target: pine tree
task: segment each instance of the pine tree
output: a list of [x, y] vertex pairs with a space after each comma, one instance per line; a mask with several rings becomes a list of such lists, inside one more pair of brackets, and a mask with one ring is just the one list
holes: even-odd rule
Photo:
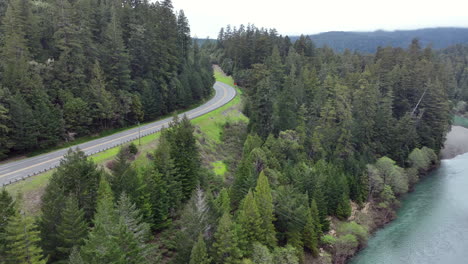
[[[60, 53], [58, 61], [54, 65], [54, 76], [56, 79], [55, 84], [61, 89], [72, 92], [75, 96], [79, 95], [85, 86], [85, 78], [86, 80], [85, 70], [87, 63], [85, 56], [84, 47], [83, 43], [89, 42], [86, 38], [84, 32], [87, 29], [77, 24], [79, 19], [74, 15], [76, 15], [71, 4], [68, 0], [56, 0], [54, 5], [57, 24], [56, 25], [56, 30], [53, 36], [55, 47]], [[92, 64], [95, 60], [91, 60], [88, 64]]]
[[5, 158], [8, 153], [13, 145], [13, 143], [10, 137], [9, 133], [11, 130], [10, 116], [9, 111], [4, 105], [6, 105], [6, 99], [5, 92], [4, 90], [0, 88], [0, 143], [0, 159], [1, 159]]
[[250, 151], [249, 154], [243, 156], [243, 158], [240, 162], [237, 168], [236, 172], [234, 176], [234, 181], [231, 187], [230, 195], [231, 199], [231, 203], [232, 203], [234, 207], [237, 207], [239, 203], [247, 193], [250, 189], [254, 187], [255, 183], [254, 173], [252, 163], [249, 157]]
[[110, 179], [110, 183], [113, 191], [116, 197], [120, 197], [121, 194], [125, 192], [129, 196], [133, 202], [137, 202], [138, 198], [140, 194], [142, 184], [135, 169], [132, 165], [129, 160], [131, 154], [129, 152], [127, 148], [121, 148], [114, 161], [112, 168], [112, 176]]
[[41, 264], [45, 264], [46, 260], [44, 259], [42, 249], [37, 245], [40, 241], [39, 232], [37, 230], [32, 218], [24, 216], [22, 213], [16, 213], [14, 217], [11, 219], [6, 227], [6, 246], [7, 244], [6, 257], [7, 263], [20, 263]]
[[317, 205], [315, 199], [312, 199], [310, 207], [310, 211], [312, 219], [312, 223], [313, 223], [315, 227], [316, 233], [317, 238], [320, 239], [323, 233], [322, 230], [320, 220], [320, 216]]
[[90, 221], [94, 213], [96, 207], [97, 191], [102, 172], [98, 169], [96, 164], [91, 160], [86, 157], [85, 153], [78, 149], [74, 151], [71, 148], [60, 163], [60, 166], [54, 174], [54, 179], [65, 194], [72, 194], [77, 198], [79, 207], [84, 210], [87, 221]]
[[57, 235], [58, 245], [57, 249], [62, 255], [58, 258], [65, 259], [71, 254], [73, 248], [81, 246], [84, 242], [84, 240], [88, 232], [88, 227], [85, 221], [84, 216], [84, 211], [78, 207], [78, 204], [76, 198], [72, 196], [67, 197], [65, 202], [65, 206], [61, 214], [61, 222], [57, 223]]
[[242, 256], [242, 252], [240, 250], [238, 246], [238, 238], [236, 233], [235, 224], [232, 222], [230, 214], [226, 211], [220, 219], [218, 225], [217, 230], [214, 235], [215, 242], [213, 243], [214, 255], [214, 262], [218, 264], [235, 264], [239, 263]]
[[3, 69], [2, 74], [2, 84], [14, 92], [18, 91], [18, 89], [22, 89], [25, 85], [29, 70], [28, 62], [30, 58], [30, 54], [28, 44], [28, 30], [31, 17], [30, 2], [28, 1], [16, 0], [9, 2], [3, 21], [2, 27], [4, 35], [2, 40], [1, 59], [2, 57], [1, 65]]
[[188, 59], [190, 46], [191, 44], [190, 29], [187, 18], [184, 13], [183, 10], [180, 10], [177, 19], [177, 41], [178, 51], [180, 55], [180, 56], [183, 60], [187, 60]]
[[113, 203], [114, 197], [108, 182], [102, 177], [99, 187], [98, 203], [96, 213], [93, 221], [94, 225], [81, 251], [83, 258], [86, 263], [131, 263], [135, 264], [140, 263], [147, 263], [146, 256], [147, 252], [146, 247], [142, 241], [145, 238], [148, 227], [140, 222], [139, 216], [139, 212], [134, 210], [134, 208], [126, 198], [121, 199], [119, 210], [116, 210]]
[[105, 33], [105, 41], [103, 45], [103, 54], [104, 70], [106, 74], [109, 87], [111, 91], [117, 91], [122, 90], [126, 91], [130, 90], [132, 83], [130, 76], [129, 61], [129, 56], [126, 50], [122, 37], [122, 30], [119, 22], [118, 13], [120, 8], [117, 4], [110, 7], [110, 21], [107, 25]]
[[178, 253], [175, 258], [175, 263], [189, 263], [191, 251], [196, 242], [200, 233], [207, 235], [211, 232], [212, 220], [211, 208], [209, 207], [208, 200], [203, 190], [199, 186], [194, 192], [182, 211], [180, 219], [180, 230], [176, 235], [177, 251]]
[[105, 193], [111, 193], [110, 187], [104, 185], [108, 183], [100, 183], [100, 189], [97, 210], [93, 220], [94, 226], [85, 242], [85, 243], [81, 249], [81, 253], [84, 261], [87, 263], [124, 263], [125, 257], [124, 253], [119, 248], [117, 241], [116, 241], [120, 231], [120, 227], [118, 224], [118, 216], [113, 207], [113, 196]]
[[6, 246], [6, 228], [11, 218], [15, 216], [16, 210], [16, 203], [5, 188], [4, 187], [0, 193], [0, 256], [3, 256], [5, 252]]
[[272, 248], [276, 246], [276, 232], [273, 223], [275, 219], [274, 216], [274, 211], [273, 200], [270, 187], [268, 180], [263, 171], [259, 175], [257, 181], [257, 185], [255, 189], [255, 200], [259, 213], [261, 219], [261, 223], [260, 228], [261, 234], [259, 234], [258, 240], [259, 242]]
[[124, 193], [122, 193], [118, 201], [117, 206], [118, 215], [120, 216], [120, 220], [122, 224], [123, 224], [127, 227], [129, 231], [133, 233], [136, 240], [140, 242], [142, 245], [150, 239], [150, 228], [149, 224], [145, 223], [139, 210], [137, 209], [135, 204], [131, 202], [131, 199]]
[[206, 245], [204, 241], [203, 236], [201, 233], [198, 238], [198, 240], [194, 246], [193, 246], [190, 258], [190, 263], [188, 264], [210, 264], [211, 262], [207, 252]]
[[98, 61], [96, 61], [93, 66], [92, 74], [93, 78], [92, 78], [88, 87], [87, 94], [88, 104], [90, 108], [90, 116], [93, 120], [92, 123], [96, 130], [108, 128], [110, 124], [109, 123], [113, 116], [115, 104], [111, 93], [106, 89], [107, 85], [104, 79], [103, 73], [101, 69], [100, 65]]
[[174, 160], [174, 167], [177, 168], [177, 179], [180, 183], [181, 181], [183, 197], [187, 200], [189, 198], [195, 188], [198, 181], [200, 165], [200, 158], [195, 138], [193, 134], [194, 128], [185, 114], [182, 119], [174, 118], [169, 128], [166, 132], [167, 139], [170, 143], [170, 155]]
[[68, 264], [85, 264], [82, 257], [81, 256], [79, 249], [76, 247], [75, 246], [72, 250], [70, 255], [69, 258]]
[[339, 201], [338, 206], [336, 210], [336, 215], [339, 219], [344, 220], [346, 220], [351, 214], [351, 210], [352, 210], [348, 196], [344, 193], [341, 200]]
[[[168, 137], [163, 133], [160, 138], [158, 146], [154, 154], [154, 165], [155, 173], [159, 172], [161, 179], [167, 186], [166, 188], [163, 184], [161, 188], [165, 188], [166, 195], [160, 197], [167, 200], [168, 205], [167, 205], [169, 209], [175, 209], [179, 207], [183, 197], [181, 182], [179, 182], [177, 178], [178, 172], [178, 168], [175, 167], [173, 158], [171, 155], [171, 144]], [[157, 178], [154, 180], [159, 181]]]
[[308, 211], [307, 214], [306, 224], [305, 224], [303, 233], [303, 241], [305, 248], [307, 248], [311, 252], [314, 257], [318, 256], [318, 246], [319, 238], [320, 238], [318, 233], [319, 231], [318, 214], [316, 205], [314, 200], [313, 199], [311, 206]]
[[41, 239], [41, 246], [44, 251], [45, 255], [47, 255], [50, 261], [58, 260], [60, 253], [58, 249], [61, 243], [59, 238], [57, 229], [62, 221], [62, 212], [65, 206], [65, 196], [63, 188], [60, 184], [58, 174], [54, 173], [49, 182], [41, 199], [41, 211], [42, 213], [38, 223]]
[[[240, 225], [239, 244], [243, 251], [250, 255], [252, 247], [252, 243], [258, 241], [262, 241], [265, 237], [266, 232], [264, 233], [261, 226], [262, 220], [252, 191], [249, 191], [245, 197], [238, 211], [237, 223]], [[265, 242], [271, 242], [270, 240]]]
[[173, 197], [170, 197], [170, 195], [167, 182], [163, 179], [163, 175], [156, 170], [154, 170], [147, 173], [145, 183], [146, 181], [145, 191], [147, 194], [149, 203], [151, 207], [152, 223], [153, 229], [157, 230], [161, 230], [168, 226], [171, 222], [169, 215], [170, 209], [172, 208], [170, 202]]
[[273, 126], [272, 119], [273, 107], [272, 96], [270, 91], [271, 87], [271, 82], [269, 78], [270, 77], [266, 77], [257, 84], [257, 90], [253, 98], [252, 105], [252, 115], [249, 124], [254, 132], [257, 132], [260, 137], [265, 138], [272, 132]]
[[219, 193], [215, 200], [214, 201], [216, 212], [217, 210], [218, 217], [220, 217], [226, 212], [230, 212], [231, 208], [231, 201], [229, 195], [228, 189], [227, 188], [223, 188]]
[[148, 262], [147, 256], [149, 255], [150, 245], [145, 243], [150, 239], [150, 225], [142, 221], [142, 217], [140, 212], [127, 196], [123, 193], [118, 201], [117, 212], [120, 218], [119, 221], [120, 228], [119, 232], [119, 236], [117, 240], [121, 250], [122, 250], [125, 255], [126, 263], [133, 263], [135, 264]]
[[37, 145], [37, 123], [34, 117], [33, 111], [30, 105], [26, 102], [25, 98], [18, 91], [9, 101], [10, 105], [10, 113], [12, 124], [11, 139], [14, 143], [14, 148], [20, 151], [28, 150], [32, 148]]

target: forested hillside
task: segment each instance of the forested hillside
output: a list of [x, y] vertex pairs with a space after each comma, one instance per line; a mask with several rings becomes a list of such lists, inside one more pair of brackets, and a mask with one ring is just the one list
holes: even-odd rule
[[[320, 256], [323, 260], [329, 252], [335, 263], [341, 263], [358, 248], [364, 245], [369, 230], [390, 220], [398, 203], [397, 198], [406, 193], [418, 181], [418, 177], [437, 163], [437, 154], [443, 145], [450, 122], [450, 98], [455, 99], [460, 89], [456, 84], [453, 70], [429, 48], [423, 48], [416, 39], [405, 49], [392, 47], [380, 48], [372, 55], [346, 52], [337, 55], [331, 48], [317, 48], [309, 38], [304, 36], [292, 43], [289, 38], [280, 36], [273, 30], [259, 29], [252, 26], [221, 29], [217, 44], [212, 46], [214, 60], [220, 63], [225, 71], [233, 74], [237, 83], [244, 87], [247, 97], [244, 112], [250, 119], [248, 137], [244, 145], [243, 155], [229, 191], [233, 221], [241, 226], [239, 248], [245, 257], [257, 263], [258, 254], [263, 254], [280, 246], [292, 246], [300, 263], [318, 256], [318, 247], [325, 249]], [[257, 198], [266, 177], [269, 184], [269, 199], [252, 204], [252, 197]], [[255, 221], [262, 227], [254, 231]], [[219, 225], [225, 222], [224, 217], [219, 220]], [[352, 219], [350, 223], [340, 222]]]
[[[335, 31], [309, 35], [309, 36], [319, 48], [320, 47], [327, 45], [337, 52], [342, 52], [347, 49], [354, 51], [365, 53], [375, 53], [378, 47], [384, 47], [388, 46], [405, 48], [410, 45], [411, 41], [415, 38], [419, 39], [422, 46], [430, 45], [435, 49], [443, 49], [458, 44], [468, 44], [468, 29], [464, 28], [426, 28], [428, 29], [407, 30], [385, 31], [380, 30], [372, 32], [345, 32]], [[290, 38], [294, 41], [300, 37], [295, 36]]]
[[183, 12], [175, 12], [170, 0], [150, 3], [146, 1], [48, 0], [39, 1], [23, 0], [13, 0], [0, 2], [0, 160], [11, 153], [20, 153], [48, 147], [86, 135], [94, 134], [103, 130], [123, 127], [150, 120], [194, 104], [210, 95], [213, 82], [211, 66], [205, 55], [201, 54], [197, 44], [192, 44], [188, 22]]
[[[260, 29], [252, 26], [222, 29], [216, 43], [207, 42], [199, 52], [196, 45], [182, 53], [188, 42], [179, 42], [181, 34], [164, 35], [170, 21], [181, 30], [184, 19], [176, 19], [168, 1], [154, 4], [140, 3], [130, 8], [111, 6], [110, 10], [121, 10], [121, 19], [141, 9], [142, 15], [127, 19], [142, 19], [125, 32], [126, 23], [114, 24], [111, 16], [110, 28], [121, 28], [123, 46], [128, 45], [129, 58], [137, 56], [136, 64], [129, 63], [131, 88], [116, 93], [128, 93], [140, 99], [144, 115], [168, 113], [170, 104], [147, 104], [144, 102], [168, 102], [172, 95], [189, 95], [190, 102], [207, 95], [212, 84], [208, 69], [208, 60], [199, 54], [209, 54], [211, 62], [219, 64], [242, 88], [243, 113], [249, 118], [248, 126], [242, 122], [246, 118], [231, 119], [224, 110], [220, 113], [228, 121], [205, 127], [196, 127], [186, 118], [176, 119], [161, 134], [154, 150], [143, 157], [147, 163], [137, 168], [132, 161], [142, 156], [134, 145], [122, 148], [116, 158], [100, 167], [80, 151], [70, 151], [53, 174], [41, 198], [40, 214], [34, 219], [21, 211], [21, 198], [14, 198], [5, 190], [0, 193], [0, 262], [20, 263], [26, 259], [33, 263], [101, 263], [250, 264], [343, 263], [366, 243], [370, 231], [394, 218], [401, 197], [410, 190], [419, 179], [438, 164], [438, 155], [450, 124], [451, 101], [461, 100], [466, 92], [462, 74], [466, 65], [456, 54], [465, 50], [461, 47], [439, 54], [413, 40], [407, 48], [380, 47], [375, 54], [335, 53], [330, 47], [319, 48], [306, 36], [294, 42], [271, 29]], [[41, 64], [23, 59], [24, 72], [41, 80], [42, 85], [28, 91], [43, 91], [47, 98], [56, 98], [56, 111], [66, 117], [61, 98], [88, 103], [78, 89], [69, 91], [59, 78], [51, 83], [56, 88], [48, 90], [47, 85], [48, 67], [43, 65], [44, 74], [35, 74], [35, 65]], [[89, 83], [106, 91], [100, 84], [113, 83], [106, 75], [106, 66], [116, 65], [95, 62], [91, 72], [102, 72], [101, 79], [92, 77]], [[183, 75], [200, 79], [199, 93], [183, 85]], [[216, 174], [206, 165], [220, 162], [225, 166], [225, 174]], [[26, 98], [28, 94], [4, 88], [7, 98]], [[59, 33], [53, 36], [69, 36], [60, 45], [87, 38]], [[56, 63], [78, 53], [60, 53]], [[5, 104], [4, 116], [12, 115], [11, 104]], [[196, 65], [203, 65], [201, 72], [194, 71]], [[72, 44], [73, 49], [90, 46]], [[132, 49], [133, 44], [148, 48]], [[80, 64], [70, 63], [68, 70]], [[201, 131], [205, 131], [213, 138], [205, 137]], [[9, 80], [23, 80], [21, 75]], [[46, 92], [61, 91], [53, 96]], [[161, 44], [174, 44], [171, 49]], [[135, 120], [142, 117], [128, 114]]]

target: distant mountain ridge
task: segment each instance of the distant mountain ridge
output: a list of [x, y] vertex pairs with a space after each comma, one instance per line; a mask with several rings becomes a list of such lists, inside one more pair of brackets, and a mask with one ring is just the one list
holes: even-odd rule
[[[428, 28], [424, 29], [387, 31], [380, 30], [372, 32], [353, 32], [333, 31], [309, 35], [317, 47], [321, 47], [326, 45], [338, 52], [342, 52], [346, 49], [353, 51], [368, 53], [374, 53], [379, 46], [408, 47], [412, 39], [418, 38], [422, 46], [432, 45], [433, 49], [442, 49], [457, 44], [461, 44], [468, 43], [468, 28]], [[300, 36], [290, 36], [291, 42], [297, 40]]]

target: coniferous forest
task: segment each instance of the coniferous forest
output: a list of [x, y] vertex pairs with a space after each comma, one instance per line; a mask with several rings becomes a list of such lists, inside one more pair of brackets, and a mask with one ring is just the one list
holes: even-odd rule
[[192, 41], [188, 21], [183, 11], [174, 12], [171, 1], [151, 3], [146, 1], [48, 0], [41, 1], [21, 0], [1, 1], [0, 10], [0, 103], [0, 159], [11, 153], [22, 153], [54, 146], [62, 142], [110, 129], [134, 125], [140, 122], [153, 120], [199, 102], [210, 95], [213, 82], [211, 64]]
[[149, 164], [137, 166], [133, 162], [139, 150], [135, 145], [123, 147], [110, 164], [100, 166], [78, 149], [69, 151], [51, 177], [41, 198], [40, 212], [33, 217], [22, 213], [22, 197], [13, 197], [4, 188], [0, 195], [0, 263], [100, 263], [250, 264], [343, 263], [359, 249], [365, 246], [370, 232], [393, 219], [401, 196], [411, 190], [418, 180], [439, 163], [439, 154], [450, 126], [452, 109], [455, 102], [468, 100], [468, 49], [458, 46], [436, 52], [415, 40], [406, 48], [379, 47], [374, 55], [347, 51], [336, 53], [328, 47], [316, 47], [308, 37], [302, 36], [294, 42], [272, 29], [257, 28], [253, 25], [222, 28], [216, 42], [207, 42], [201, 47], [191, 40], [188, 22], [182, 11], [174, 11], [170, 0], [160, 2], [76, 0], [11, 0], [0, 5], [1, 26], [0, 155], [6, 156], [52, 146], [75, 138], [154, 119], [194, 104], [210, 96], [214, 81], [212, 64], [218, 64], [242, 89], [242, 113], [249, 118], [248, 124], [229, 122], [223, 125], [219, 147], [227, 157], [229, 174], [220, 180], [206, 165], [206, 147], [196, 134], [198, 129], [186, 117], [174, 119], [169, 127], [162, 131], [156, 147], [147, 158]]

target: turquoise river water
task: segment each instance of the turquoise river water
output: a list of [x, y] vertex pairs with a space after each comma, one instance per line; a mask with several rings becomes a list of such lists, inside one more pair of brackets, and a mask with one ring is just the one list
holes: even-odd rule
[[449, 160], [442, 160], [440, 167], [417, 184], [415, 190], [403, 199], [401, 208], [397, 212], [398, 218], [377, 232], [369, 239], [367, 247], [348, 262], [354, 264], [464, 264], [468, 264], [468, 152]]

